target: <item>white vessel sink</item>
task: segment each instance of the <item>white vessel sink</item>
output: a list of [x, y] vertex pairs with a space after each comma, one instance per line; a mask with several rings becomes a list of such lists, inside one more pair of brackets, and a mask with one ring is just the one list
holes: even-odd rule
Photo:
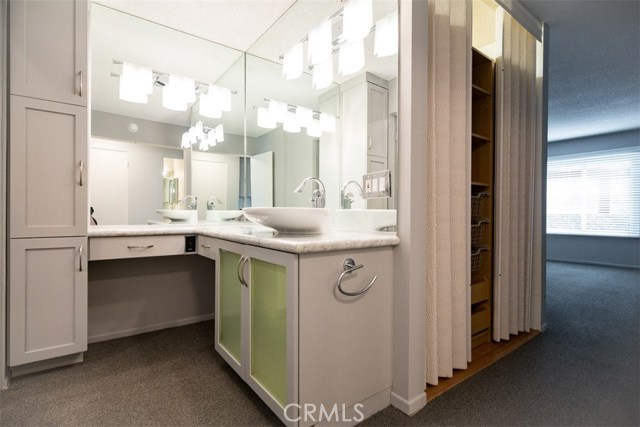
[[320, 234], [328, 231], [329, 217], [329, 210], [325, 208], [274, 207], [257, 207], [253, 208], [243, 208], [244, 216], [251, 221], [274, 229], [280, 233], [293, 234]]
[[218, 222], [230, 220], [235, 219], [239, 217], [243, 214], [242, 210], [207, 210], [205, 218], [206, 221]]
[[374, 209], [339, 209], [335, 211], [335, 228], [339, 229], [371, 231], [377, 231], [396, 226], [397, 222], [397, 214], [396, 210]]
[[197, 210], [163, 209], [156, 209], [156, 212], [160, 214], [163, 218], [169, 220], [173, 222], [197, 222]]

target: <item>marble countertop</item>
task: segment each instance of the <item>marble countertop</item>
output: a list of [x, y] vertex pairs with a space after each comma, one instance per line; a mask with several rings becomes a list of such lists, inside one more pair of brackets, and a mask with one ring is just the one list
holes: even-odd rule
[[223, 223], [165, 224], [135, 225], [107, 225], [89, 226], [88, 233], [89, 238], [104, 237], [150, 236], [195, 234], [293, 253], [308, 253], [390, 246], [394, 246], [399, 243], [399, 239], [395, 233], [391, 232], [332, 230], [328, 233], [315, 235], [301, 235], [279, 234], [273, 229], [252, 223], [231, 221]]

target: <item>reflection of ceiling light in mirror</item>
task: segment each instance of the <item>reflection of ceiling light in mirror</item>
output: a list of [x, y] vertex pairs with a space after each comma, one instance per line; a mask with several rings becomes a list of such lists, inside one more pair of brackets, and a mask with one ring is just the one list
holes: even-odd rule
[[342, 37], [348, 42], [353, 42], [364, 39], [369, 33], [373, 24], [372, 0], [347, 0], [343, 9], [343, 30]]
[[342, 75], [349, 75], [358, 72], [364, 65], [365, 60], [364, 57], [364, 44], [362, 39], [354, 42], [344, 44], [340, 46], [339, 55], [339, 73]]
[[300, 126], [307, 127], [313, 119], [313, 111], [309, 108], [304, 107], [300, 106], [296, 106], [296, 119]]
[[286, 120], [288, 112], [288, 105], [283, 102], [274, 100], [270, 100], [268, 108], [269, 113], [274, 121], [279, 122], [283, 122]]
[[122, 62], [122, 72], [119, 83], [119, 98], [126, 101], [137, 103], [148, 103], [148, 95], [152, 93], [153, 89], [153, 78], [152, 71], [149, 69], [125, 62]]
[[189, 134], [188, 132], [184, 132], [182, 136], [181, 143], [181, 148], [190, 148], [191, 146], [189, 139]]
[[321, 137], [322, 135], [322, 127], [319, 119], [312, 119], [310, 123], [308, 124], [307, 129], [307, 135], [313, 137]]
[[332, 42], [331, 21], [325, 20], [319, 25], [311, 30], [308, 36], [308, 44], [307, 48], [308, 52], [308, 60], [310, 64], [315, 65], [326, 61], [332, 56]]
[[286, 132], [293, 133], [299, 133], [301, 129], [300, 125], [296, 119], [296, 114], [292, 112], [288, 112], [285, 120], [283, 124], [283, 128]]
[[335, 132], [336, 126], [336, 117], [331, 114], [325, 113], [321, 113], [320, 116], [320, 122], [321, 128], [323, 132]]
[[208, 93], [210, 100], [217, 106], [219, 110], [227, 112], [231, 110], [231, 93], [230, 89], [210, 84], [209, 86]]
[[224, 140], [224, 130], [222, 122], [221, 124], [218, 124], [215, 128], [215, 136], [216, 142], [223, 142]]
[[264, 107], [257, 107], [257, 126], [268, 129], [272, 129], [276, 127], [276, 122], [268, 109]]
[[387, 57], [398, 53], [398, 13], [395, 11], [376, 22], [375, 38], [374, 45], [374, 54], [378, 57]]
[[204, 137], [204, 126], [202, 121], [201, 120], [195, 123], [195, 134], [196, 138], [201, 139]]
[[162, 104], [165, 108], [177, 111], [186, 111], [188, 102], [195, 102], [195, 83], [193, 79], [175, 75], [170, 75], [168, 82], [163, 89], [163, 95]]
[[333, 80], [333, 61], [332, 56], [329, 56], [328, 60], [322, 63], [314, 65], [312, 72], [312, 85], [314, 89], [318, 90], [323, 89], [328, 87], [332, 84]]
[[296, 79], [302, 75], [303, 69], [303, 43], [297, 43], [289, 52], [285, 53], [283, 59], [283, 75], [286, 80]]
[[202, 151], [208, 151], [209, 147], [209, 137], [207, 134], [203, 134], [203, 136], [200, 142], [199, 149]]
[[199, 101], [199, 112], [201, 116], [212, 118], [221, 118], [222, 112], [208, 94], [201, 94]]

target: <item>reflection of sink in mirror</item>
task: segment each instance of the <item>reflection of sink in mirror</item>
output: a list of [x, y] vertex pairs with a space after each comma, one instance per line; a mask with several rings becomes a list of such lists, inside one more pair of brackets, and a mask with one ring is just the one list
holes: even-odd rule
[[244, 216], [251, 221], [274, 229], [281, 233], [292, 234], [321, 234], [328, 231], [329, 215], [329, 210], [325, 208], [283, 207], [257, 207], [253, 208], [243, 208]]
[[165, 209], [156, 209], [157, 214], [158, 213], [165, 219], [171, 220], [173, 222], [197, 222], [197, 210]]
[[396, 225], [396, 210], [388, 209], [355, 209], [345, 210], [339, 209], [335, 211], [335, 228], [340, 229], [357, 230], [378, 231], [385, 230]]
[[243, 214], [242, 210], [207, 210], [205, 218], [206, 221], [217, 222], [232, 220], [238, 218]]

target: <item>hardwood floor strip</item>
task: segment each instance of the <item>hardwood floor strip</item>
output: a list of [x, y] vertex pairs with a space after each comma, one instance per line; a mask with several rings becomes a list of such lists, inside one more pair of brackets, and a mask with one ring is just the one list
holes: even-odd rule
[[439, 384], [435, 386], [427, 385], [426, 393], [428, 402], [440, 396], [447, 391], [491, 365], [537, 336], [540, 332], [536, 330], [532, 330], [528, 333], [523, 333], [513, 337], [508, 341], [494, 342], [492, 341], [481, 345], [472, 350], [472, 361], [465, 370], [454, 370], [454, 375], [450, 378], [439, 378]]

